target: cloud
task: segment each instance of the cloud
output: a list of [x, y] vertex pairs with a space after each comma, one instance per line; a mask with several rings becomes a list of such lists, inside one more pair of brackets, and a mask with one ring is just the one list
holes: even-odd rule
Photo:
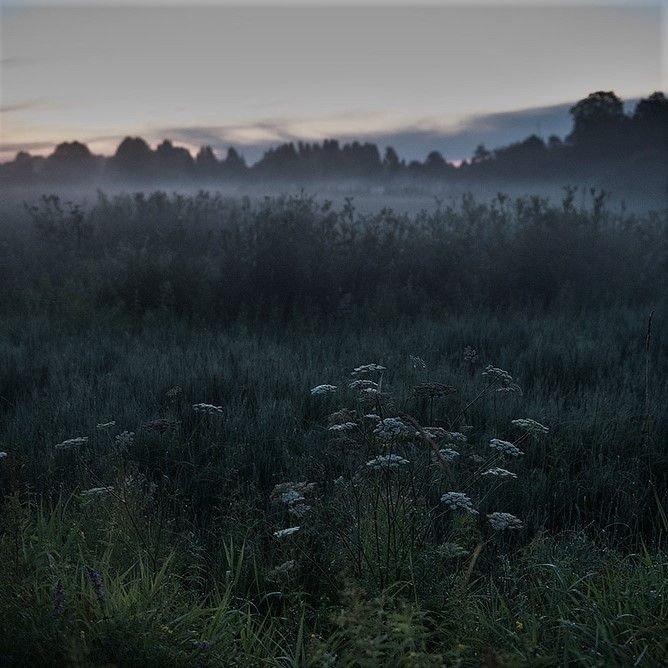
[[496, 147], [520, 140], [533, 133], [546, 137], [552, 134], [562, 136], [570, 132], [570, 119], [568, 111], [572, 104], [568, 103], [554, 106], [472, 116], [467, 118], [425, 118], [410, 122], [389, 122], [381, 115], [350, 112], [333, 117], [314, 119], [270, 119], [234, 124], [161, 128], [151, 131], [151, 139], [158, 142], [164, 136], [193, 148], [203, 145], [209, 145], [222, 154], [231, 144], [243, 151], [248, 159], [255, 160], [270, 146], [289, 141], [321, 141], [327, 138], [335, 138], [343, 142], [357, 141], [373, 141], [384, 147], [391, 144], [404, 159], [423, 159], [432, 150], [440, 150], [447, 159], [458, 160], [470, 157], [478, 144], [483, 143], [490, 147]]
[[0, 106], [0, 113], [10, 113], [19, 111], [23, 111], [34, 108], [40, 105], [40, 100], [28, 100], [21, 102]]

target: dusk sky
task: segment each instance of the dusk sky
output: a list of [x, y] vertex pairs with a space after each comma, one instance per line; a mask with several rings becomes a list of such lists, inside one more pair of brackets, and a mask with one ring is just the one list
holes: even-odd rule
[[327, 137], [368, 139], [395, 145], [403, 157], [423, 158], [428, 148], [440, 148], [449, 160], [465, 157], [478, 139], [498, 144], [533, 133], [567, 132], [569, 104], [596, 89], [612, 90], [627, 100], [666, 88], [666, 52], [662, 45], [666, 17], [659, 4], [632, 2], [548, 5], [543, 3], [470, 3], [465, 7], [443, 2], [419, 8], [367, 2], [365, 7], [327, 3], [311, 3], [286, 7], [264, 1], [262, 8], [210, 2], [192, 8], [180, 3], [147, 3], [119, 6], [103, 0], [65, 8], [52, 2], [2, 2], [0, 160], [10, 159], [19, 148], [36, 153], [50, 152], [57, 141], [80, 139], [98, 153], [111, 153], [123, 135], [142, 135], [152, 143], [166, 137], [192, 149], [206, 142], [222, 152], [231, 143], [252, 159], [263, 146], [291, 139], [320, 140]]

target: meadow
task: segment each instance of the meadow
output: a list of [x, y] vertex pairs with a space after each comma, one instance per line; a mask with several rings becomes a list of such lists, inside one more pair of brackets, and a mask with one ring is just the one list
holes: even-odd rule
[[0, 241], [0, 665], [245, 666], [659, 666], [668, 661], [668, 505], [668, 348], [667, 344], [668, 214], [608, 211], [603, 193], [566, 190], [561, 201], [501, 196], [484, 205], [467, 196], [417, 213], [358, 212], [352, 199], [337, 207], [302, 194], [253, 202], [207, 194], [100, 195], [84, 206], [49, 196], [3, 218]]

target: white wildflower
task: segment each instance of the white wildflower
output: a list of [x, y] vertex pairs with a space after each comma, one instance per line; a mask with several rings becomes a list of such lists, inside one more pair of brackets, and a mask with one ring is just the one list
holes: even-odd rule
[[438, 450], [438, 458], [435, 454], [435, 459], [439, 459], [443, 460], [448, 463], [453, 462], [456, 458], [460, 456], [459, 452], [453, 449], [448, 448]]
[[349, 421], [343, 423], [331, 425], [328, 429], [330, 431], [336, 432], [345, 431], [349, 431], [354, 430], [358, 425], [354, 422]]
[[407, 426], [399, 417], [390, 417], [381, 420], [380, 422], [374, 430], [374, 434], [381, 440], [391, 440], [414, 435], [414, 431]]
[[366, 463], [366, 466], [378, 470], [378, 469], [397, 468], [400, 466], [409, 464], [408, 460], [396, 454], [379, 455]]
[[452, 510], [461, 509], [466, 511], [471, 514], [478, 514], [478, 511], [473, 506], [471, 499], [464, 493], [451, 491], [443, 494], [440, 500], [444, 503]]
[[358, 379], [351, 382], [348, 387], [353, 390], [378, 389], [379, 387], [378, 383], [367, 379]]
[[482, 473], [483, 476], [489, 476], [501, 478], [517, 478], [517, 474], [502, 468], [497, 467], [493, 467], [488, 470]]
[[512, 443], [508, 441], [503, 440], [494, 438], [490, 440], [490, 447], [497, 450], [502, 453], [514, 457], [520, 456], [524, 454], [517, 446]]
[[498, 383], [502, 385], [507, 385], [513, 382], [513, 376], [508, 372], [492, 365], [489, 365], [483, 370], [482, 375], [488, 378], [491, 382]]
[[381, 419], [379, 415], [370, 413], [363, 416], [366, 420], [377, 423], [381, 421]]
[[521, 520], [512, 514], [501, 512], [495, 512], [488, 515], [487, 514], [488, 520], [493, 529], [497, 530], [514, 529], [519, 529], [523, 528], [523, 524]]
[[7, 457], [8, 455], [8, 453], [4, 451], [0, 451], [0, 459], [3, 459]]
[[421, 431], [416, 431], [415, 434], [417, 437], [423, 435], [423, 433], [433, 440], [439, 440], [445, 437], [448, 432], [444, 428], [440, 427], [423, 427]]
[[87, 437], [75, 437], [63, 441], [55, 446], [55, 448], [60, 450], [64, 449], [68, 449], [73, 447], [82, 445], [88, 442], [89, 438]]
[[445, 432], [444, 439], [449, 443], [460, 445], [466, 444], [467, 440], [466, 435], [460, 432]]
[[195, 403], [192, 407], [195, 412], [212, 415], [218, 414], [222, 414], [223, 410], [222, 406], [218, 406], [206, 403]]
[[300, 530], [300, 526], [294, 526], [288, 528], [282, 529], [274, 532], [273, 535], [277, 538], [283, 538], [292, 535]]
[[110, 421], [108, 422], [98, 423], [96, 426], [97, 429], [102, 430], [108, 429], [113, 427], [116, 425], [116, 421]]
[[121, 447], [129, 447], [133, 444], [134, 440], [135, 433], [125, 430], [117, 435], [115, 438], [115, 442], [117, 446]]
[[361, 375], [376, 372], [381, 372], [386, 370], [387, 367], [373, 363], [370, 364], [362, 365], [358, 367], [353, 370], [351, 375]]
[[294, 489], [290, 489], [287, 491], [282, 493], [280, 497], [281, 502], [287, 505], [290, 505], [294, 503], [300, 502], [305, 500], [305, 497], [299, 492]]
[[318, 396], [330, 394], [337, 392], [337, 386], [332, 385], [328, 384], [322, 384], [311, 388], [310, 392], [312, 396]]
[[534, 420], [529, 418], [521, 418], [510, 421], [512, 424], [532, 435], [536, 437], [549, 433], [549, 428]]
[[114, 486], [107, 486], [105, 487], [97, 487], [86, 490], [81, 492], [81, 496], [90, 497], [100, 496], [105, 495], [110, 493], [114, 491]]
[[381, 394], [379, 389], [373, 388], [369, 387], [371, 388], [366, 388], [361, 390], [362, 393], [368, 396], [372, 397], [377, 396]]

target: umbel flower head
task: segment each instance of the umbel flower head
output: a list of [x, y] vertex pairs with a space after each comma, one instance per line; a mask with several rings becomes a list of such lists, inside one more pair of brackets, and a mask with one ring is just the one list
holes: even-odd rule
[[375, 363], [369, 363], [371, 364], [362, 365], [352, 370], [351, 375], [355, 376], [360, 375], [364, 375], [376, 372], [380, 373], [386, 370], [386, 367]]
[[282, 538], [287, 537], [299, 531], [301, 527], [299, 526], [290, 527], [276, 531], [272, 534], [277, 538]]
[[87, 437], [75, 437], [63, 441], [54, 446], [55, 448], [61, 450], [79, 446], [84, 444], [88, 442], [89, 438]]
[[516, 529], [520, 529], [524, 526], [521, 520], [515, 516], [509, 513], [499, 512], [495, 512], [488, 515], [487, 514], [488, 520], [493, 529], [497, 530]]
[[502, 468], [497, 467], [493, 467], [482, 473], [483, 476], [487, 476], [501, 478], [510, 478], [517, 479], [517, 474]]
[[111, 421], [100, 423], [99, 422], [96, 426], [97, 429], [100, 430], [110, 429], [116, 425], [116, 421]]
[[348, 388], [354, 390], [379, 389], [379, 385], [375, 382], [368, 379], [357, 379], [351, 382], [350, 382]]
[[194, 411], [199, 413], [212, 415], [221, 414], [224, 412], [222, 406], [218, 406], [206, 403], [197, 403], [192, 406]]
[[513, 380], [512, 376], [509, 372], [489, 364], [481, 374], [488, 379], [492, 385], [496, 385], [496, 391], [503, 393], [522, 393], [520, 387]]
[[337, 387], [333, 385], [329, 384], [322, 384], [314, 387], [310, 390], [311, 396], [318, 396], [330, 394], [337, 392]]
[[400, 466], [406, 465], [410, 463], [407, 459], [395, 454], [379, 455], [366, 463], [367, 467], [377, 470], [382, 469], [398, 468]]
[[358, 427], [355, 422], [350, 421], [331, 425], [327, 430], [335, 432], [347, 431], [351, 431]]
[[434, 452], [433, 456], [436, 461], [440, 460], [448, 463], [452, 463], [456, 458], [460, 456], [459, 452], [453, 449], [448, 448], [438, 450], [438, 455]]
[[510, 421], [513, 425], [521, 429], [527, 433], [535, 437], [549, 433], [549, 428], [530, 418], [520, 418]]
[[462, 509], [471, 514], [478, 514], [478, 511], [474, 507], [470, 498], [464, 493], [450, 491], [452, 492], [447, 492], [442, 495], [441, 500], [444, 503], [452, 510]]
[[374, 430], [374, 435], [381, 440], [388, 441], [413, 436], [414, 430], [410, 428], [398, 417], [389, 417], [381, 420]]
[[524, 454], [518, 447], [511, 442], [499, 439], [494, 438], [490, 440], [490, 447], [504, 454], [514, 457], [520, 456]]

